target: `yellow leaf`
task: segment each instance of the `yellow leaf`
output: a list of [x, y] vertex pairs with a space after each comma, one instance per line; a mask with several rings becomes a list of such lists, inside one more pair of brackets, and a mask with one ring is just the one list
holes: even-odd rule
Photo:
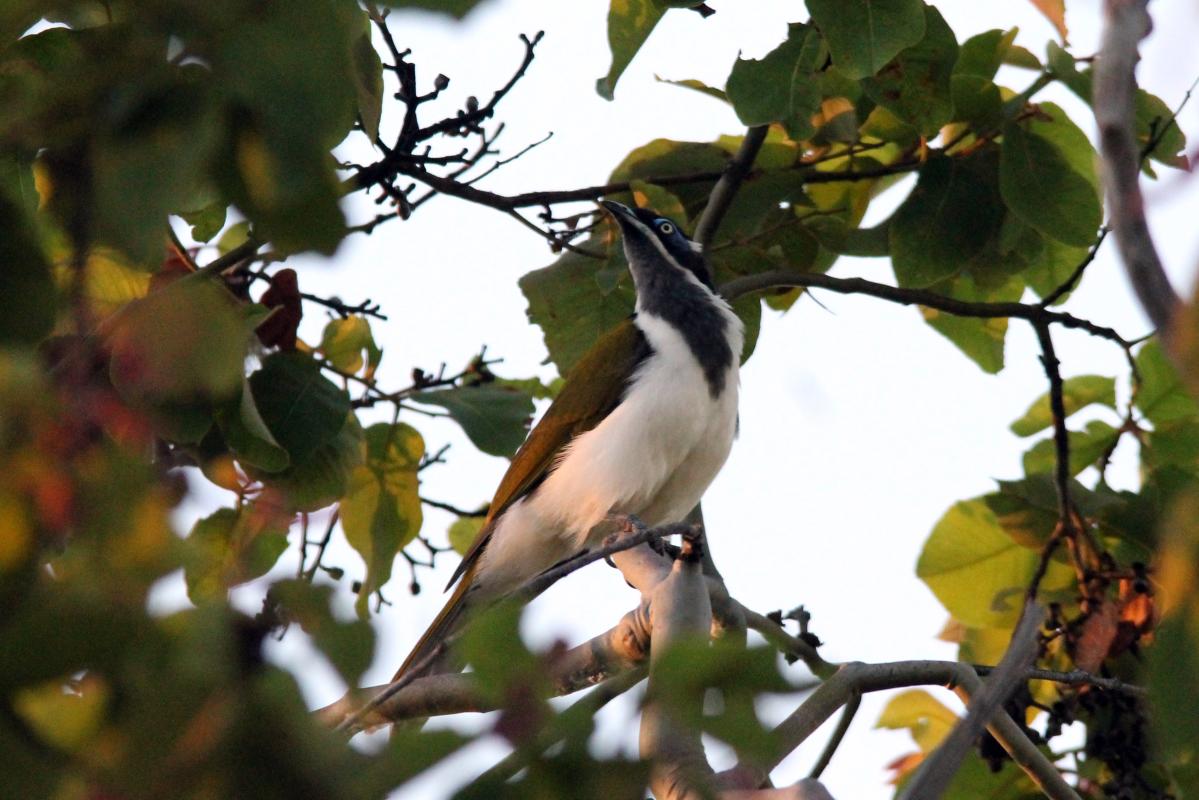
[[24, 563], [34, 544], [33, 530], [29, 516], [24, 504], [11, 492], [0, 493], [0, 573], [7, 572]]
[[1068, 34], [1065, 18], [1065, 0], [1030, 0], [1035, 7], [1051, 22], [1058, 32], [1063, 43], [1067, 42]]
[[927, 753], [934, 749], [946, 736], [959, 719], [956, 713], [934, 698], [926, 691], [916, 689], [900, 693], [889, 701], [876, 724], [876, 728], [908, 729], [922, 752]]
[[40, 685], [19, 690], [14, 697], [14, 710], [41, 738], [61, 749], [71, 751], [81, 748], [93, 738], [102, 724], [110, 693], [107, 684], [99, 677], [89, 674], [71, 688], [62, 680], [54, 680]]

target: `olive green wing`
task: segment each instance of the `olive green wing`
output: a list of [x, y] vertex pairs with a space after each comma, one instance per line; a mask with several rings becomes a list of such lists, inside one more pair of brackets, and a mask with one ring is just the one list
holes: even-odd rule
[[450, 582], [454, 582], [475, 562], [489, 541], [494, 521], [515, 502], [531, 492], [547, 477], [564, 448], [573, 438], [594, 428], [620, 403], [628, 383], [637, 367], [652, 351], [643, 334], [630, 318], [601, 337], [573, 368], [556, 399], [516, 453], [493, 498], [485, 525], [462, 560]]

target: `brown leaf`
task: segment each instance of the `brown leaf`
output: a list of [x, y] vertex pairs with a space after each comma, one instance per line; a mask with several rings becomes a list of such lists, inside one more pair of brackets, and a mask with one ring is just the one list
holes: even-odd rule
[[291, 269], [282, 269], [270, 277], [270, 288], [264, 291], [259, 303], [276, 310], [258, 326], [256, 333], [264, 346], [277, 346], [280, 350], [291, 351], [296, 349], [297, 330], [302, 317], [302, 300], [298, 287], [297, 273]]
[[1058, 32], [1063, 43], [1067, 43], [1068, 33], [1065, 17], [1065, 0], [1030, 0], [1035, 7], [1052, 23]]
[[1083, 624], [1075, 644], [1074, 661], [1079, 668], [1088, 672], [1096, 672], [1110, 653], [1119, 631], [1118, 617], [1119, 611], [1116, 603], [1105, 599], [1097, 610], [1089, 615]]
[[1135, 587], [1135, 582], [1127, 579], [1121, 579], [1119, 587], [1119, 595], [1120, 611], [1118, 624], [1119, 632], [1112, 648], [1112, 654], [1122, 652], [1146, 635], [1151, 633], [1156, 623], [1156, 610], [1153, 596], [1148, 591], [1138, 592]]

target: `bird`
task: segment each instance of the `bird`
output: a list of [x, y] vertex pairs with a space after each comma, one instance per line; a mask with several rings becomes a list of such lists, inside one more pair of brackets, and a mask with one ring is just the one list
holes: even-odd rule
[[469, 618], [469, 609], [482, 607], [514, 590], [543, 571], [596, 544], [610, 515], [632, 515], [651, 528], [681, 521], [694, 508], [729, 456], [738, 425], [739, 368], [744, 336], [742, 321], [714, 287], [712, 270], [701, 245], [688, 239], [676, 221], [652, 210], [607, 200], [600, 202], [618, 226], [636, 294], [635, 312], [607, 333], [571, 369], [557, 397], [514, 456], [499, 485], [482, 528], [451, 579], [453, 594], [397, 671], [393, 683], [419, 667], [418, 675], [446, 671], [444, 644]]

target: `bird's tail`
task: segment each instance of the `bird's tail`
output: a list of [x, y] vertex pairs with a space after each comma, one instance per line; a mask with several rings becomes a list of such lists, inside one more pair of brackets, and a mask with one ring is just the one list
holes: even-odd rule
[[419, 665], [422, 673], [435, 673], [447, 671], [443, 665], [447, 662], [445, 655], [433, 657], [431, 663], [423, 664], [426, 660], [431, 658], [436, 649], [461, 627], [463, 620], [463, 613], [468, 604], [473, 605], [467, 598], [474, 585], [474, 577], [479, 565], [475, 562], [462, 576], [446, 604], [418, 641], [398, 670], [392, 680], [394, 682]]

